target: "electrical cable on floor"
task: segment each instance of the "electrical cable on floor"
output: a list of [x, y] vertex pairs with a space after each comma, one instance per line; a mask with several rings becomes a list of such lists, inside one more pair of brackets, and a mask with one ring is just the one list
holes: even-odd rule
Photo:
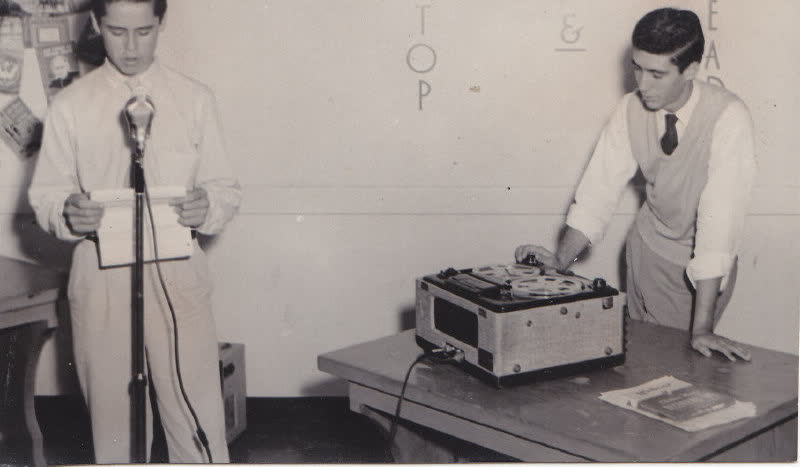
[[178, 328], [175, 310], [166, 286], [160, 266], [160, 260], [158, 256], [158, 250], [155, 226], [148, 186], [143, 179], [145, 197], [149, 216], [153, 241], [154, 259], [158, 277], [170, 311], [173, 325], [174, 345], [176, 372], [180, 390], [183, 398], [192, 417], [196, 426], [196, 433], [207, 455], [209, 463], [214, 463], [206, 434], [192, 405], [185, 390], [184, 384], [180, 367], [178, 336]]
[[408, 382], [412, 371], [417, 364], [426, 359], [435, 359], [444, 362], [457, 360], [457, 355], [462, 351], [455, 349], [448, 350], [436, 349], [429, 353], [421, 353], [409, 367], [406, 373], [396, 407], [395, 413], [391, 423], [389, 436], [388, 440], [390, 453], [396, 434], [402, 403], [404, 399]]

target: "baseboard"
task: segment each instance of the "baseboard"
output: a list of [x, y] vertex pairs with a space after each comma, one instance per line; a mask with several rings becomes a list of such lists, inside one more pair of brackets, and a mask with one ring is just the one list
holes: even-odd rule
[[[59, 395], [35, 396], [34, 401], [37, 418], [46, 446], [62, 444], [53, 440], [71, 439], [70, 447], [55, 453], [56, 458], [68, 458], [79, 463], [91, 463], [93, 458], [91, 442], [91, 425], [89, 415], [81, 395]], [[274, 430], [278, 427], [296, 425], [300, 419], [306, 423], [310, 420], [340, 420], [349, 414], [349, 405], [347, 397], [297, 397], [285, 398], [247, 397], [246, 402], [247, 424], [257, 431], [267, 429]], [[152, 448], [152, 461], [157, 462], [166, 462], [167, 456], [163, 430], [159, 423], [154, 423], [154, 442]], [[231, 444], [232, 448], [238, 440], [234, 439]]]
[[[295, 414], [316, 413], [322, 416], [339, 412], [349, 407], [348, 398], [343, 396], [321, 396], [301, 397], [247, 397], [247, 419], [257, 423], [263, 417], [273, 418], [284, 414], [288, 415]], [[88, 423], [89, 418], [81, 395], [69, 394], [71, 395], [39, 395], [34, 398], [37, 416], [41, 425], [54, 418], [62, 419], [69, 417], [72, 421]]]

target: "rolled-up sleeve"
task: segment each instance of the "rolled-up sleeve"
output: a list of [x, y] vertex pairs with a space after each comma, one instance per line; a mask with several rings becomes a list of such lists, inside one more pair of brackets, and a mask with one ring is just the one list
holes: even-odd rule
[[199, 102], [199, 140], [197, 149], [200, 155], [200, 161], [195, 182], [197, 186], [203, 188], [207, 193], [210, 206], [205, 221], [197, 230], [203, 234], [212, 235], [221, 232], [226, 224], [233, 218], [238, 211], [242, 196], [241, 187], [233, 172], [227, 152], [219, 119], [216, 103], [212, 94], [208, 92], [203, 95]]
[[693, 285], [700, 280], [722, 277], [721, 290], [726, 287], [729, 273], [741, 246], [746, 215], [757, 170], [754, 146], [752, 119], [746, 106], [740, 101], [735, 101], [726, 108], [715, 126], [714, 130], [708, 167], [708, 179], [699, 201], [698, 208], [694, 254], [687, 266], [687, 275]]
[[588, 165], [576, 190], [575, 199], [568, 212], [566, 222], [569, 226], [582, 232], [595, 245], [603, 236], [610, 219], [617, 207], [620, 195], [624, 187], [636, 173], [638, 165], [632, 153], [627, 125], [627, 105], [631, 95], [627, 95], [620, 103], [602, 132]]
[[34, 211], [38, 223], [45, 230], [63, 240], [76, 241], [85, 237], [72, 235], [63, 215], [64, 203], [71, 194], [81, 191], [76, 175], [76, 149], [72, 137], [73, 127], [70, 115], [56, 100], [48, 111], [45, 121], [41, 148], [38, 155], [32, 181], [28, 191], [29, 201]]

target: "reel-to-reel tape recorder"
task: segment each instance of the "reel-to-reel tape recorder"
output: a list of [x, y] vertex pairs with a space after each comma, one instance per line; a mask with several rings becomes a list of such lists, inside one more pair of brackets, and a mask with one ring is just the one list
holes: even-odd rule
[[533, 379], [543, 379], [590, 369], [605, 368], [623, 364], [625, 360], [625, 338], [624, 295], [599, 278], [592, 280], [576, 275], [566, 275], [547, 270], [532, 260], [527, 264], [501, 264], [461, 270], [451, 269], [416, 279], [416, 338], [419, 345], [428, 352], [437, 349], [463, 352], [463, 361], [469, 371], [499, 387]]

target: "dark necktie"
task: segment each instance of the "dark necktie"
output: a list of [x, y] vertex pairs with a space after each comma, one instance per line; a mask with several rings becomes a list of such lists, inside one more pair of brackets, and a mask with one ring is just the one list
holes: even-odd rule
[[678, 137], [677, 130], [675, 125], [678, 119], [676, 115], [671, 113], [665, 114], [665, 121], [666, 125], [665, 132], [661, 139], [661, 145], [663, 152], [667, 155], [671, 155], [677, 146], [678, 144]]

